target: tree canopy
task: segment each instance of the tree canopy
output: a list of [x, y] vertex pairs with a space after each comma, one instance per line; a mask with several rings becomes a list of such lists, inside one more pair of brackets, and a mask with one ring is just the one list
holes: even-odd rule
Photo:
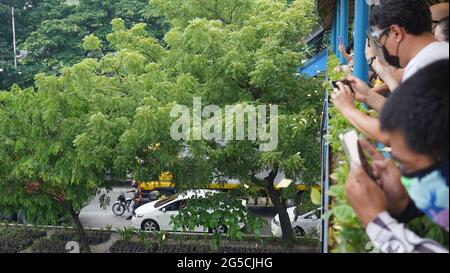
[[[5, 21], [0, 27], [0, 45], [4, 45], [0, 48], [0, 66], [5, 70], [0, 81], [0, 89], [9, 89], [14, 82], [25, 88], [33, 85], [34, 77], [37, 73], [47, 73], [56, 74], [65, 66], [70, 66], [82, 60], [86, 55], [81, 45], [84, 37], [91, 34], [95, 35], [101, 40], [106, 42], [106, 35], [111, 32], [110, 20], [121, 17], [127, 26], [142, 22], [148, 25], [149, 31], [153, 33], [156, 38], [161, 39], [166, 31], [166, 25], [162, 18], [153, 16], [149, 9], [148, 0], [104, 0], [100, 1], [80, 0], [74, 5], [65, 0], [42, 0], [38, 1], [30, 0], [10, 1], [0, 4], [0, 13]], [[11, 18], [11, 6], [16, 7], [16, 24], [17, 48], [28, 53], [20, 60], [18, 72], [13, 69], [13, 56]], [[104, 51], [110, 51], [107, 42]]]
[[[34, 53], [45, 41], [34, 43], [42, 33], [58, 32], [43, 50], [44, 57], [47, 48], [59, 47], [58, 42], [71, 33], [76, 33], [83, 42], [76, 46], [77, 37], [67, 49], [60, 48], [62, 53], [80, 56], [79, 52], [86, 50], [85, 58], [80, 61], [73, 57], [74, 65], [62, 67], [57, 75], [37, 74], [34, 88], [13, 87], [11, 92], [0, 92], [0, 202], [19, 203], [33, 213], [44, 206], [62, 204], [76, 211], [92, 198], [99, 188], [111, 188], [113, 180], [124, 178], [128, 172], [141, 181], [157, 176], [162, 171], [172, 172], [179, 187], [183, 189], [202, 187], [213, 181], [225, 182], [233, 178], [250, 187], [234, 197], [241, 198], [260, 189], [268, 191], [280, 216], [284, 235], [288, 238], [292, 232], [286, 210], [286, 200], [294, 191], [293, 185], [288, 190], [276, 191], [273, 184], [276, 175], [281, 172], [291, 179], [308, 184], [316, 184], [319, 179], [320, 161], [319, 136], [322, 101], [321, 83], [314, 79], [307, 79], [297, 74], [305, 45], [302, 39], [318, 24], [313, 2], [308, 0], [298, 0], [289, 5], [282, 1], [256, 0], [189, 1], [175, 0], [153, 0], [148, 8], [153, 16], [166, 18], [170, 23], [170, 29], [161, 41], [148, 23], [137, 23], [130, 27], [125, 19], [112, 19], [111, 32], [104, 41], [101, 36], [107, 32], [104, 26], [95, 30], [74, 24], [70, 20], [96, 25], [98, 12], [105, 13], [112, 8], [106, 5], [108, 1], [84, 1], [88, 3], [106, 4], [103, 8], [86, 8], [93, 12], [81, 18], [68, 16], [57, 24], [45, 20], [25, 43]], [[222, 108], [228, 105], [279, 105], [277, 150], [264, 152], [257, 149], [260, 140], [230, 141], [224, 146], [212, 140], [178, 141], [171, 138], [170, 129], [175, 119], [169, 115], [175, 104], [191, 106], [195, 97], [200, 97], [205, 105], [213, 104]], [[227, 222], [239, 223], [243, 206], [235, 205], [236, 213], [226, 215]], [[211, 215], [211, 219], [204, 218], [188, 225], [199, 225], [206, 221], [215, 221], [217, 215]], [[203, 209], [208, 208], [215, 202], [203, 202]], [[257, 234], [259, 224], [251, 221]], [[258, 175], [264, 171], [268, 174], [264, 177]], [[218, 124], [225, 125], [225, 120], [219, 120]], [[240, 230], [235, 230], [234, 235], [239, 236]], [[125, 1], [113, 1], [125, 5]]]

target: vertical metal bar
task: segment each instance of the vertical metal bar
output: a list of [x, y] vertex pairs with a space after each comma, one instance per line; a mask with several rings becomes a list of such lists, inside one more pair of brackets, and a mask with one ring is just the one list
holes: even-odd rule
[[332, 23], [331, 38], [331, 40], [330, 38], [331, 43], [330, 45], [333, 52], [336, 52], [336, 48], [337, 34], [338, 30], [337, 29], [336, 16], [337, 14], [335, 9], [334, 12]]
[[[341, 37], [344, 44], [346, 47], [348, 44], [348, 39], [349, 19], [349, 0], [340, 0], [340, 37]], [[348, 62], [342, 54], [340, 54], [340, 60], [341, 64], [345, 64]]]
[[368, 67], [367, 60], [365, 54], [366, 37], [366, 33], [368, 26], [369, 7], [365, 1], [355, 1], [355, 26], [354, 49], [355, 54], [354, 59], [354, 75], [364, 81], [368, 83]]
[[[329, 145], [328, 141], [329, 127], [329, 104], [328, 106], [329, 96], [328, 91], [326, 91], [324, 101], [322, 122], [321, 135], [321, 171], [322, 193], [322, 231], [321, 235], [322, 247], [322, 253], [328, 253], [328, 241], [329, 233], [328, 235], [329, 225], [328, 218], [324, 215], [328, 215], [329, 207], [329, 194], [328, 196], [329, 188]], [[328, 82], [328, 76], [327, 79]]]
[[[328, 124], [329, 120], [328, 107], [328, 93], [327, 91], [325, 96], [324, 111], [324, 115], [322, 143], [322, 206], [323, 216], [328, 214], [329, 198], [328, 191], [329, 193], [329, 145], [327, 140], [328, 136]], [[322, 217], [322, 253], [328, 253], [328, 231], [329, 227], [328, 218]]]
[[16, 43], [15, 26], [15, 21], [14, 8], [13, 6], [11, 10], [12, 14], [12, 23], [13, 41], [14, 59], [14, 64], [16, 71], [17, 69], [17, 60], [16, 47]]
[[336, 36], [335, 45], [336, 43], [335, 50], [336, 56], [337, 56], [339, 60], [341, 58], [341, 54], [339, 50], [338, 51], [339, 43], [342, 31], [341, 28], [341, 0], [337, 0], [336, 3], [336, 19], [335, 17], [336, 25]]

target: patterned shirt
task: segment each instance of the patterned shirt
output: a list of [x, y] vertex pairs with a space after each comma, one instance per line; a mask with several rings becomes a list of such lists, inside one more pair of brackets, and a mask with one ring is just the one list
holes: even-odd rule
[[432, 240], [420, 237], [405, 227], [406, 226], [390, 216], [388, 212], [385, 211], [380, 214], [367, 226], [366, 231], [373, 244], [382, 252], [389, 253], [448, 253], [449, 251], [444, 247]]

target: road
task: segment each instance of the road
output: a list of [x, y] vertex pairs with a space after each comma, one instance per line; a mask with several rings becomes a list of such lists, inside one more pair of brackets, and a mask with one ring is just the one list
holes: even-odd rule
[[[106, 194], [110, 197], [110, 205], [105, 209], [101, 209], [99, 201], [99, 197], [107, 191], [104, 190], [97, 196], [85, 207], [84, 207], [80, 213], [80, 219], [83, 225], [88, 228], [104, 228], [111, 225], [113, 229], [122, 229], [126, 227], [131, 227], [131, 221], [125, 219], [130, 215], [127, 211], [123, 216], [116, 216], [112, 211], [111, 207], [117, 199], [117, 198], [121, 193], [132, 189], [128, 188], [118, 187]], [[262, 235], [271, 235], [270, 222], [275, 214], [276, 214], [273, 208], [250, 208], [249, 210], [265, 220], [266, 223], [263, 228]]]

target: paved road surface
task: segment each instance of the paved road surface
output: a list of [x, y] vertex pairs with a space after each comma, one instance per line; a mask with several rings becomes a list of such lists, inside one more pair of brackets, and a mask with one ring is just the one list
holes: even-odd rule
[[[102, 190], [102, 193], [94, 198], [90, 204], [83, 208], [80, 214], [80, 219], [85, 227], [98, 228], [103, 228], [110, 225], [114, 229], [121, 229], [125, 227], [131, 227], [131, 221], [125, 219], [130, 215], [127, 211], [123, 216], [116, 216], [112, 211], [111, 207], [117, 199], [121, 192], [124, 192], [132, 188], [123, 188], [117, 187], [107, 194], [110, 198], [110, 205], [105, 210], [101, 208], [100, 209], [99, 196], [107, 192]], [[253, 208], [249, 210], [256, 214], [265, 220], [267, 224], [263, 226], [262, 235], [271, 235], [270, 222], [273, 217], [276, 213], [275, 213], [273, 208]], [[126, 195], [128, 196], [133, 195], [130, 193]]]

